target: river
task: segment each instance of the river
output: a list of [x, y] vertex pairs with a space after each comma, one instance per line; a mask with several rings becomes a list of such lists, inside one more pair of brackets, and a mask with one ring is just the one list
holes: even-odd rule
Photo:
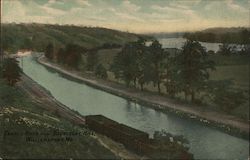
[[[162, 45], [163, 48], [176, 48], [181, 49], [184, 44], [187, 40], [187, 39], [179, 37], [177, 38], [158, 38], [158, 40]], [[211, 51], [217, 52], [220, 48], [219, 46], [223, 44], [221, 43], [215, 43], [203, 42], [199, 42], [204, 48], [205, 46], [206, 51], [212, 50]], [[244, 46], [245, 45], [233, 44], [229, 44], [230, 47], [235, 47], [234, 50], [236, 51], [240, 51]], [[148, 42], [147, 45], [150, 45], [150, 42]]]
[[[161, 43], [163, 48], [176, 48], [181, 49], [184, 44], [185, 43], [187, 39], [183, 38], [179, 38], [181, 37], [177, 38], [160, 38], [158, 39], [160, 43]], [[222, 45], [222, 43], [212, 43], [204, 42], [200, 42], [201, 45], [206, 48], [207, 51], [211, 50], [215, 52], [217, 52], [219, 49], [219, 45]]]
[[70, 108], [79, 111], [82, 115], [101, 114], [114, 120], [127, 125], [149, 133], [152, 137], [154, 131], [163, 129], [175, 135], [182, 135], [188, 139], [190, 143], [190, 151], [194, 154], [195, 158], [200, 159], [247, 159], [249, 152], [249, 142], [245, 140], [229, 135], [217, 130], [208, 127], [196, 122], [181, 118], [175, 115], [163, 113], [147, 107], [129, 101], [125, 99], [88, 86], [84, 84], [75, 82], [64, 77], [58, 73], [50, 70], [39, 64], [31, 56], [23, 57], [23, 71], [39, 84], [49, 90], [54, 97], [59, 101]]

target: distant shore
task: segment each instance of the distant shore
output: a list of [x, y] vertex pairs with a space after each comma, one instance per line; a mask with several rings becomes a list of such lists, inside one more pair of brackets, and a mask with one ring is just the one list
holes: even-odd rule
[[203, 110], [200, 108], [182, 104], [177, 103], [172, 100], [167, 98], [163, 96], [152, 94], [146, 92], [142, 92], [133, 88], [128, 88], [122, 85], [113, 82], [100, 79], [83, 77], [79, 72], [70, 70], [70, 72], [57, 64], [53, 64], [47, 60], [43, 55], [36, 60], [41, 64], [66, 76], [67, 77], [79, 82], [82, 82], [88, 85], [93, 87], [107, 92], [124, 98], [135, 102], [152, 108], [163, 112], [172, 113], [185, 118], [196, 121], [203, 124], [223, 131], [234, 136], [235, 136], [247, 139], [249, 138], [249, 124], [233, 116], [220, 113], [213, 111], [207, 110]]

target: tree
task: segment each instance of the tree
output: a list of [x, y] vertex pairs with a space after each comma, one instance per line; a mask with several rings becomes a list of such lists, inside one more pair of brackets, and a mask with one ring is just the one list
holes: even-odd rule
[[175, 81], [176, 79], [177, 84], [185, 94], [185, 98], [186, 100], [188, 95], [191, 95], [191, 101], [194, 102], [195, 100], [195, 93], [199, 93], [204, 87], [206, 83], [209, 78], [209, 70], [213, 70], [215, 69], [214, 65], [216, 64], [212, 61], [208, 60], [208, 58], [205, 49], [201, 45], [199, 42], [195, 41], [188, 40], [184, 45], [182, 48], [182, 53], [178, 54], [176, 57], [176, 76]]
[[219, 45], [219, 48], [218, 53], [223, 55], [230, 56], [232, 53], [232, 48], [233, 47], [229, 46], [229, 44], [224, 43], [221, 45]]
[[143, 90], [144, 86], [145, 83], [149, 83], [152, 79], [153, 75], [153, 69], [150, 57], [150, 53], [148, 48], [145, 44], [146, 40], [144, 38], [140, 37], [139, 38], [136, 42], [132, 43], [133, 49], [133, 53], [135, 62], [134, 67], [134, 85], [136, 88], [136, 83], [137, 81], [140, 85], [141, 90]]
[[4, 79], [8, 82], [8, 85], [12, 86], [16, 85], [14, 84], [19, 81], [21, 76], [21, 72], [22, 72], [20, 67], [19, 66], [18, 61], [14, 58], [6, 58], [6, 60], [5, 58], [3, 62], [2, 73], [3, 71], [2, 75]]
[[117, 54], [114, 58], [113, 64], [111, 66], [111, 70], [114, 74], [116, 79], [120, 79], [124, 80], [127, 86], [129, 86], [132, 80], [133, 82], [134, 80], [134, 85], [136, 85], [136, 78], [138, 74], [138, 67], [136, 50], [134, 42], [130, 42], [123, 47], [122, 51]]
[[57, 62], [63, 64], [65, 63], [66, 55], [65, 49], [63, 48], [59, 48], [59, 49], [57, 53]]
[[179, 92], [179, 88], [177, 84], [178, 79], [177, 72], [178, 66], [177, 68], [176, 64], [177, 66], [176, 57], [173, 57], [167, 56], [166, 68], [165, 81], [164, 86], [165, 84], [167, 94], [171, 96], [171, 97], [175, 97], [175, 95]]
[[240, 34], [241, 38], [239, 39], [241, 39], [241, 43], [244, 44], [249, 44], [250, 42], [250, 31], [249, 31], [246, 29], [245, 29], [241, 31]]
[[87, 65], [86, 63], [87, 70], [91, 71], [95, 71], [94, 70], [98, 63], [99, 59], [98, 60], [98, 55], [97, 50], [93, 49], [94, 50], [90, 50], [87, 54]]
[[95, 69], [95, 74], [98, 78], [99, 77], [103, 79], [107, 79], [107, 77], [108, 77], [106, 68], [101, 64], [97, 65], [97, 67]]
[[232, 89], [233, 83], [231, 80], [221, 80], [217, 81], [213, 80], [214, 81], [210, 80], [207, 87], [207, 92], [212, 101], [224, 111], [229, 113], [234, 109], [245, 103], [247, 99], [242, 91], [236, 90], [233, 87]]
[[45, 51], [45, 57], [46, 57], [51, 60], [53, 59], [54, 53], [54, 47], [52, 43], [49, 43], [46, 48]]
[[153, 80], [154, 84], [157, 84], [158, 92], [161, 93], [161, 89], [160, 86], [162, 79], [164, 71], [164, 60], [166, 57], [166, 53], [165, 55], [163, 48], [162, 50], [162, 45], [156, 40], [154, 40], [150, 46], [149, 48], [151, 55], [150, 59], [152, 60], [153, 67], [154, 73]]
[[76, 69], [78, 69], [78, 67], [82, 59], [81, 52], [85, 51], [83, 50], [85, 49], [80, 46], [75, 44], [67, 44], [65, 49], [65, 53], [61, 53], [63, 54], [62, 58], [63, 57], [65, 56], [65, 60], [64, 61], [66, 65], [67, 63], [67, 65]]

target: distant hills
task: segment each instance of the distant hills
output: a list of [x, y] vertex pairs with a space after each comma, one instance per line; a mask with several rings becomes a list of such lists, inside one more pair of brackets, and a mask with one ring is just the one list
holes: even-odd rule
[[69, 43], [73, 43], [81, 46], [87, 49], [97, 47], [103, 45], [104, 43], [117, 44], [122, 45], [130, 41], [135, 41], [141, 35], [109, 29], [96, 27], [85, 27], [69, 25], [61, 25], [39, 24], [35, 23], [29, 24], [18, 24], [12, 23], [10, 24], [2, 24], [2, 43], [4, 50], [11, 51], [15, 51], [18, 49], [27, 49], [31, 48], [37, 51], [43, 51], [47, 44], [51, 42], [56, 46], [59, 47], [63, 46]]
[[250, 31], [250, 28], [242, 27], [213, 27], [215, 28], [210, 28], [199, 31], [189, 32], [163, 32], [147, 33], [146, 35], [152, 36], [156, 38], [174, 38], [185, 37], [186, 34], [195, 34], [200, 33], [204, 34], [207, 33], [216, 35], [237, 33], [241, 32], [245, 30]]
[[239, 27], [237, 28], [212, 28], [197, 32], [190, 33], [186, 33], [182, 36], [185, 38], [199, 41], [204, 42], [209, 42], [214, 43], [212, 42], [221, 43], [240, 44], [250, 44], [250, 28], [245, 28]]
[[184, 32], [160, 32], [158, 33], [150, 33], [146, 34], [146, 35], [161, 39], [162, 38], [173, 38], [184, 37], [182, 36], [186, 33]]
[[228, 28], [224, 27], [217, 27], [215, 28], [209, 28], [201, 31], [201, 32], [206, 33], [222, 34], [228, 33], [232, 33], [243, 32], [241, 31], [246, 30], [250, 31], [250, 28], [240, 27], [232, 27]]

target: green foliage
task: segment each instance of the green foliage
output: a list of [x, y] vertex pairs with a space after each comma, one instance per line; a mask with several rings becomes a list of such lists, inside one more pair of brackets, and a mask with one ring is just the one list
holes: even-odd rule
[[160, 147], [155, 151], [153, 153], [151, 156], [152, 158], [157, 159], [193, 159], [193, 155], [187, 151], [190, 149], [188, 147], [189, 141], [185, 138], [182, 136], [175, 136], [163, 130], [161, 131], [156, 131], [154, 134], [154, 140], [158, 143]]
[[250, 32], [249, 30], [240, 28], [234, 31], [233, 29], [230, 31], [217, 31], [219, 32], [211, 31], [198, 32], [190, 33], [185, 33], [183, 37], [188, 39], [191, 40], [199, 41], [204, 42], [208, 42], [215, 43], [213, 42], [221, 43], [225, 43], [244, 44], [249, 44], [250, 42], [249, 38], [250, 36]]
[[232, 54], [232, 50], [233, 48], [228, 44], [223, 43], [222, 45], [219, 45], [219, 49], [218, 53], [222, 55], [229, 56]]
[[95, 71], [94, 70], [98, 63], [99, 59], [98, 60], [97, 50], [94, 49], [94, 50], [89, 51], [87, 54], [87, 61], [85, 62], [87, 62], [86, 66], [87, 70], [91, 71]]
[[179, 78], [177, 73], [178, 69], [177, 64], [176, 57], [173, 57], [167, 56], [166, 68], [166, 72], [165, 79], [166, 77], [164, 84], [166, 88], [166, 92], [169, 96], [174, 97], [175, 97], [177, 93], [181, 91], [181, 88], [179, 87], [177, 81], [178, 83], [178, 78]]
[[218, 107], [224, 111], [229, 113], [236, 108], [245, 103], [247, 99], [246, 98], [243, 91], [236, 90], [232, 88], [233, 84], [233, 82], [229, 80], [222, 80], [220, 81], [209, 81], [207, 88], [208, 92], [207, 92], [212, 99], [212, 100]]
[[133, 34], [104, 28], [84, 27], [69, 25], [60, 25], [38, 24], [33, 23], [31, 24], [10, 24], [2, 24], [2, 42], [4, 50], [15, 53], [16, 50], [24, 48], [29, 49], [32, 47], [33, 50], [42, 52], [46, 47], [48, 42], [53, 42], [54, 47], [58, 46], [58, 48], [65, 46], [70, 43], [73, 43], [86, 48], [91, 48], [103, 46], [105, 44], [112, 44], [111, 48], [112, 47], [118, 47], [118, 45], [122, 45], [130, 41], [133, 41], [137, 39], [137, 35]]
[[99, 64], [99, 66], [98, 64], [96, 68], [95, 66], [95, 74], [98, 78], [99, 77], [103, 79], [107, 79], [107, 77], [108, 77], [106, 68], [101, 64]]
[[210, 68], [211, 70], [215, 69], [214, 66], [215, 65], [213, 61], [209, 60], [208, 60], [206, 52], [199, 42], [195, 41], [192, 41], [188, 40], [183, 47], [182, 53], [177, 55], [176, 58], [176, 70], [177, 68], [175, 79], [177, 84], [185, 94], [185, 96], [186, 100], [188, 95], [191, 95], [191, 99], [193, 103], [195, 99], [195, 94], [200, 92], [203, 88], [209, 78], [209, 72]]
[[154, 40], [150, 46], [149, 48], [150, 54], [150, 58], [152, 62], [153, 66], [154, 73], [153, 78], [153, 80], [152, 80], [154, 84], [157, 84], [158, 89], [158, 93], [161, 93], [161, 89], [160, 86], [162, 79], [164, 71], [165, 66], [164, 61], [167, 55], [164, 51], [161, 44], [156, 40]]
[[81, 54], [84, 50], [85, 49], [80, 46], [76, 44], [67, 44], [65, 50], [66, 57], [65, 58], [65, 64], [69, 65], [69, 66], [74, 68], [77, 69], [81, 61]]
[[3, 63], [2, 72], [3, 78], [7, 81], [8, 85], [12, 86], [16, 85], [14, 84], [20, 80], [22, 70], [21, 69], [19, 66], [18, 61], [14, 58], [7, 58], [5, 59], [4, 59]]
[[130, 81], [135, 81], [138, 72], [137, 59], [136, 49], [134, 45], [134, 42], [130, 42], [123, 47], [122, 51], [118, 53], [114, 60], [113, 64], [111, 65], [111, 69], [114, 73], [116, 78], [124, 80], [127, 86], [132, 82]]
[[65, 61], [67, 54], [64, 48], [59, 48], [58, 52], [57, 53], [57, 57], [56, 55], [57, 61], [58, 63], [63, 64], [65, 63]]
[[135, 87], [136, 87], [137, 81], [140, 85], [141, 90], [143, 90], [143, 88], [144, 84], [152, 82], [158, 85], [158, 90], [160, 94], [160, 85], [162, 77], [164, 70], [164, 60], [166, 56], [166, 53], [164, 53], [160, 43], [159, 42], [155, 40], [149, 48], [145, 44], [145, 39], [141, 38], [140, 38], [135, 42], [131, 42], [125, 45], [120, 53], [118, 53], [116, 57], [115, 56], [112, 66], [111, 64], [111, 69], [117, 79], [121, 79], [124, 80], [128, 87], [131, 82], [133, 82]]
[[67, 65], [73, 68], [78, 69], [82, 59], [82, 53], [85, 52], [85, 48], [82, 47], [76, 44], [68, 43], [65, 48], [60, 47], [56, 53], [56, 58], [58, 63], [62, 64]]
[[49, 43], [45, 49], [45, 57], [51, 60], [53, 59], [54, 55], [54, 47], [52, 43]]

